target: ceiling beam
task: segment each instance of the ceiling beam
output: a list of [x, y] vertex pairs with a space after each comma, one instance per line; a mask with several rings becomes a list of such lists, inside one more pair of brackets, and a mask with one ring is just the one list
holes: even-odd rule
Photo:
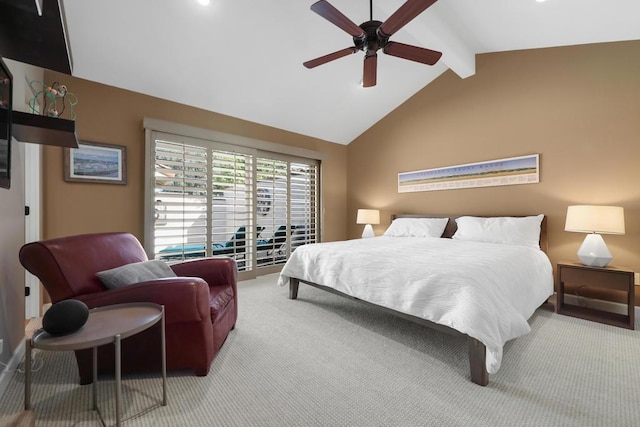
[[[466, 78], [475, 74], [475, 53], [471, 47], [466, 44], [450, 26], [446, 24], [446, 20], [442, 19], [436, 3], [420, 15], [412, 22], [402, 29], [414, 38], [414, 43], [421, 47], [442, 51], [443, 55], [441, 59], [449, 68], [462, 78]], [[382, 2], [377, 2], [374, 7], [379, 9], [378, 16], [390, 16], [395, 10], [390, 9], [388, 5], [378, 5]], [[407, 42], [406, 38], [403, 42]]]

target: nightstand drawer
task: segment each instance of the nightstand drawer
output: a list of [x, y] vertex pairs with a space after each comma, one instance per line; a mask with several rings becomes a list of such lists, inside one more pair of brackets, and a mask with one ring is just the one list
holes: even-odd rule
[[598, 271], [592, 268], [588, 270], [576, 268], [562, 268], [559, 272], [559, 278], [560, 282], [565, 283], [576, 284], [586, 286], [605, 286], [610, 289], [625, 291], [629, 291], [630, 283], [630, 277], [628, 273], [618, 273], [607, 270]]

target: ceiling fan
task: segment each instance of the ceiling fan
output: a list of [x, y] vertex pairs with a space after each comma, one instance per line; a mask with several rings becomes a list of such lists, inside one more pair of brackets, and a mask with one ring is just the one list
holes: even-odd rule
[[328, 2], [324, 0], [319, 0], [311, 6], [311, 10], [323, 17], [349, 34], [353, 37], [354, 46], [343, 49], [303, 63], [305, 67], [310, 69], [326, 63], [360, 51], [365, 51], [363, 78], [363, 87], [371, 87], [376, 85], [377, 75], [377, 52], [380, 48], [386, 54], [429, 65], [433, 65], [441, 58], [441, 52], [396, 42], [389, 41], [390, 37], [417, 16], [438, 0], [408, 0], [384, 22], [373, 20], [372, 5], [372, 0], [370, 0], [370, 20], [358, 26]]

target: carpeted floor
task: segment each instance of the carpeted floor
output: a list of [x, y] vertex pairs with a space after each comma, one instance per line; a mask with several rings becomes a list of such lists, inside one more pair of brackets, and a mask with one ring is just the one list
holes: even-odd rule
[[[275, 286], [276, 275], [239, 283], [240, 313], [237, 326], [215, 359], [207, 378], [172, 372], [168, 378], [169, 406], [159, 407], [161, 387], [159, 376], [128, 376], [123, 381], [124, 426], [573, 426], [640, 426], [640, 333], [559, 315], [542, 308], [530, 319], [532, 333], [506, 344], [502, 367], [485, 388], [469, 382], [466, 340], [420, 326], [363, 305], [301, 284], [298, 301], [287, 299], [288, 289]], [[96, 413], [91, 410], [91, 386], [78, 386], [76, 368], [72, 353], [38, 352], [36, 357], [43, 366], [33, 377], [32, 401], [38, 426], [100, 426]], [[23, 403], [23, 375], [16, 372], [0, 404], [0, 420], [21, 412]], [[103, 378], [99, 383], [99, 403], [108, 425], [115, 422], [113, 379]]]

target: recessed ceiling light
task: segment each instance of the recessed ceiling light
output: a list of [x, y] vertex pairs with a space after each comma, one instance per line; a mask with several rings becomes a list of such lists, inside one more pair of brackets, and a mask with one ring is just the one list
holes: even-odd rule
[[204, 6], [206, 6], [210, 4], [210, 0], [196, 0], [198, 3]]

